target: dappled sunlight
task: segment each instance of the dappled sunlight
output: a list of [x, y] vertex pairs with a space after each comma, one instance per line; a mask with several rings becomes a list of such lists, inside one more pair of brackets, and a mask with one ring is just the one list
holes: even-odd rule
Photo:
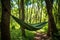
[[55, 1], [51, 0], [53, 1], [49, 0], [6, 0], [8, 1], [4, 0], [0, 0], [0, 39], [3, 40], [60, 40], [60, 13], [59, 15], [60, 11], [60, 0], [53, 0]]

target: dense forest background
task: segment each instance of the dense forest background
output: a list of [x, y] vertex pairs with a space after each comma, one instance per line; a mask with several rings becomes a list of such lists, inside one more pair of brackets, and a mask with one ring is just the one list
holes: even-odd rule
[[[48, 40], [60, 40], [60, 0], [0, 0], [0, 39], [3, 40], [37, 40], [37, 39], [38, 37], [42, 37], [38, 39], [38, 40], [42, 40], [42, 39], [46, 40], [50, 39]], [[35, 25], [33, 26], [38, 25], [39, 25], [38, 27], [42, 26], [38, 31], [36, 26], [36, 28], [32, 28], [34, 27], [30, 25]], [[17, 20], [15, 19], [10, 15], [12, 15], [18, 19], [20, 19], [20, 22], [19, 20], [15, 21]], [[36, 38], [35, 39], [36, 36], [37, 35], [39, 36]], [[42, 24], [40, 25], [40, 23], [44, 23]], [[21, 23], [18, 23], [19, 22]], [[46, 22], [48, 23], [45, 23]], [[26, 27], [27, 26], [29, 27]], [[37, 34], [38, 33], [40, 34]], [[47, 36], [44, 36], [45, 35]], [[45, 38], [46, 37], [48, 38]]]

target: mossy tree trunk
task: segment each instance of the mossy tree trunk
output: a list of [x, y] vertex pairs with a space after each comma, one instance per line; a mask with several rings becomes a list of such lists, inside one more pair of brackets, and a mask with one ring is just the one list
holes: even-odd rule
[[10, 26], [9, 28], [10, 24], [10, 14], [9, 16], [10, 12], [10, 0], [1, 0], [2, 8], [2, 12], [1, 25], [1, 40], [10, 40]]

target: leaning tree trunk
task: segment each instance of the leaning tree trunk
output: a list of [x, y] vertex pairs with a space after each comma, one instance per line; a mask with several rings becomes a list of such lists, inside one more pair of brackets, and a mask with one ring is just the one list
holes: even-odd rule
[[57, 33], [58, 31], [56, 27], [56, 24], [55, 24], [52, 12], [53, 4], [53, 0], [45, 0], [47, 9], [48, 17], [49, 18], [48, 21], [48, 36], [52, 36], [54, 34], [52, 33]]
[[1, 25], [1, 40], [10, 40], [10, 26], [9, 28], [10, 24], [10, 14], [9, 16], [10, 12], [10, 0], [1, 0], [2, 8], [2, 12]]

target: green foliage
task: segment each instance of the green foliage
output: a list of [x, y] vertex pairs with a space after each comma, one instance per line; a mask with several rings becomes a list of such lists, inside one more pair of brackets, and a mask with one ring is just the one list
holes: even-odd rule
[[34, 31], [41, 29], [43, 26], [44, 25], [48, 22], [37, 23], [39, 24], [34, 25], [30, 25], [24, 22], [20, 19], [17, 18], [12, 15], [11, 15], [14, 20], [20, 25], [25, 28], [29, 30]]
[[[10, 33], [11, 31], [11, 40], [22, 40], [22, 34], [20, 29], [11, 29]], [[27, 30], [26, 31], [26, 38], [25, 36], [24, 40], [33, 40], [35, 34]]]
[[[24, 0], [25, 3], [24, 4], [25, 7], [24, 8], [25, 8], [25, 23], [28, 23], [28, 26], [30, 25], [32, 25], [32, 26], [28, 27], [29, 29], [34, 29], [34, 28], [29, 28], [33, 26], [35, 26], [39, 24], [35, 24], [35, 23], [39, 23], [41, 19], [41, 22], [44, 22], [48, 20], [47, 11], [46, 11], [46, 4], [45, 4], [45, 0]], [[22, 40], [22, 37], [21, 37], [21, 30], [15, 30], [20, 28], [20, 25], [17, 24], [18, 23], [13, 20], [12, 16], [10, 20], [10, 27], [11, 27], [11, 29], [15, 29], [10, 32], [13, 32], [11, 34], [13, 34], [11, 36], [12, 37], [12, 40]], [[11, 1], [11, 14], [13, 14], [14, 16], [19, 17], [19, 12], [18, 12], [18, 0], [13, 0]], [[58, 14], [58, 10], [57, 9], [58, 8], [58, 4], [57, 4], [58, 3], [57, 0], [54, 0], [54, 4], [53, 4], [53, 14], [54, 14], [54, 17], [56, 22], [57, 21], [57, 14]], [[34, 35], [32, 35], [33, 33], [29, 33], [30, 31], [26, 31], [26, 35], [28, 36], [24, 40], [29, 40], [29, 38], [33, 38], [32, 36]], [[39, 30], [39, 33], [40, 31], [47, 32], [48, 29], [48, 25], [45, 25], [46, 26]], [[58, 23], [57, 25], [60, 31], [60, 25], [58, 26]], [[39, 8], [38, 8], [39, 5]], [[16, 36], [19, 35], [19, 36]], [[35, 5], [37, 5], [35, 6]], [[22, 24], [22, 25], [24, 25]], [[14, 32], [14, 31], [16, 31]], [[20, 1], [20, 0], [19, 0]], [[38, 10], [39, 9], [39, 10]], [[37, 15], [37, 16], [36, 16]], [[31, 35], [32, 35], [32, 36]], [[19, 37], [20, 37], [20, 38]]]
[[30, 0], [25, 0], [26, 5], [32, 4], [30, 2], [29, 4]]

